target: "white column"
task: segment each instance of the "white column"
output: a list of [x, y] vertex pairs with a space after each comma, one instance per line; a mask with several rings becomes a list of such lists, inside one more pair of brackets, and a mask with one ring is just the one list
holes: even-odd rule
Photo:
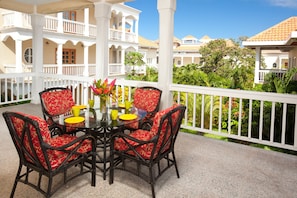
[[15, 14], [14, 26], [17, 27], [23, 27], [23, 14], [20, 12], [15, 12], [14, 16]]
[[85, 36], [89, 36], [89, 8], [85, 8], [84, 11], [84, 26], [85, 24], [84, 34]]
[[261, 61], [261, 51], [260, 47], [256, 47], [256, 57], [255, 66], [254, 79], [254, 83], [259, 83], [259, 73]]
[[125, 28], [126, 24], [126, 17], [124, 16], [122, 16], [122, 39], [120, 40], [124, 41], [127, 39], [125, 38], [126, 36], [125, 37], [126, 31], [126, 26]]
[[[172, 82], [173, 72], [172, 73], [173, 65], [173, 48], [174, 26], [174, 14], [176, 7], [176, 0], [158, 0], [159, 22], [159, 64], [158, 71], [159, 75], [158, 82], [158, 86], [162, 91], [161, 109], [171, 106], [172, 102], [172, 95], [169, 90], [169, 86]], [[160, 74], [167, 74], [161, 76]]]
[[138, 43], [139, 33], [139, 20], [138, 18], [135, 22], [135, 31], [136, 39], [135, 37], [136, 40], [137, 41], [134, 41]]
[[121, 51], [119, 47], [114, 49], [116, 50], [116, 62], [114, 63], [120, 63], [121, 62], [121, 58], [120, 53]]
[[125, 74], [125, 52], [126, 50], [122, 48], [121, 53], [121, 74]]
[[64, 13], [60, 12], [57, 14], [58, 22], [57, 32], [62, 33], [63, 33], [63, 14]]
[[57, 65], [58, 67], [57, 74], [63, 74], [62, 70], [63, 64], [63, 44], [61, 43], [57, 43], [57, 50], [56, 55]]
[[83, 76], [89, 76], [88, 68], [89, 66], [88, 58], [89, 54], [89, 46], [85, 44], [84, 45], [84, 69]]
[[101, 78], [99, 79], [107, 78], [108, 76], [109, 53], [108, 41], [109, 37], [108, 35], [109, 31], [109, 23], [111, 16], [111, 4], [103, 2], [96, 2], [94, 3], [95, 7], [95, 14], [97, 30], [96, 35], [96, 78]]
[[37, 74], [37, 76], [33, 78], [32, 83], [32, 88], [31, 92], [32, 94], [32, 98], [31, 103], [38, 104], [40, 103], [39, 94], [44, 88], [43, 85], [43, 79], [38, 74], [43, 73], [43, 27], [45, 23], [45, 17], [42, 15], [36, 14], [32, 14], [31, 19], [33, 33], [32, 38], [33, 59], [33, 72]]
[[22, 40], [16, 39], [15, 42], [15, 51], [16, 57], [15, 55], [16, 61], [15, 59], [16, 65], [16, 71], [17, 73], [21, 73], [23, 72], [22, 61]]

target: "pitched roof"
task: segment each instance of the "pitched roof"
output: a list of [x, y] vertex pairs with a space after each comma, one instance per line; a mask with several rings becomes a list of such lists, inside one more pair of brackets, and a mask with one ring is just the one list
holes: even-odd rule
[[141, 47], [154, 48], [158, 48], [158, 44], [156, 42], [146, 39], [143, 37], [139, 36], [138, 39], [139, 44]]
[[279, 23], [268, 29], [263, 31], [252, 37], [246, 40], [249, 41], [287, 41], [290, 37], [290, 36], [293, 31], [297, 31], [297, 17], [295, 16], [293, 16]]
[[183, 45], [179, 46], [172, 50], [177, 51], [185, 51], [189, 52], [189, 51], [193, 52], [197, 52], [198, 54], [200, 47], [203, 45]]
[[187, 39], [192, 38], [190, 39], [195, 39], [197, 38], [191, 35], [188, 35], [186, 36], [182, 39]]
[[211, 39], [208, 35], [204, 35], [200, 40], [211, 40]]

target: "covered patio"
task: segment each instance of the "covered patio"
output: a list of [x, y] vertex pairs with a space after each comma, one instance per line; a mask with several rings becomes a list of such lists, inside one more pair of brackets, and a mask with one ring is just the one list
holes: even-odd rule
[[[296, 156], [262, 149], [235, 143], [227, 142], [181, 132], [178, 137], [175, 148], [178, 166], [180, 171], [180, 178], [178, 179], [173, 168], [166, 172], [156, 183], [156, 197], [179, 197], [224, 198], [235, 197], [248, 198], [252, 197], [271, 198], [277, 198], [281, 197], [292, 198], [297, 197], [297, 160]], [[89, 175], [85, 175], [77, 178], [55, 193], [53, 197], [62, 198], [69, 197], [73, 198], [77, 197], [104, 197], [115, 198], [120, 196], [126, 198], [147, 197], [151, 197], [150, 185], [138, 178], [127, 173], [117, 170], [115, 173], [115, 179], [114, 184], [109, 185], [108, 180], [103, 180], [101, 172], [97, 172], [97, 183], [96, 187], [91, 187]], [[17, 153], [12, 142], [7, 128], [2, 116], [0, 118], [1, 131], [0, 148], [0, 158], [1, 164], [0, 175], [1, 197], [9, 197], [17, 169], [18, 159]], [[7, 111], [13, 111], [30, 112], [35, 115], [42, 116], [40, 104], [23, 104], [14, 106], [0, 108], [0, 113]], [[19, 183], [14, 197], [41, 197], [41, 194], [26, 185]]]
[[[264, 150], [239, 144], [211, 139], [196, 135], [180, 133], [176, 145], [176, 154], [181, 178], [177, 179], [173, 169], [168, 171], [157, 181], [156, 190], [157, 197], [273, 197], [297, 197], [297, 160], [296, 156], [277, 152]], [[296, 97], [285, 95], [276, 96], [271, 94], [256, 94], [234, 90], [230, 91], [188, 86], [181, 86], [172, 84], [172, 50], [173, 26], [173, 16], [175, 9], [176, 0], [158, 0], [158, 6], [160, 17], [160, 40], [159, 65], [159, 73], [165, 73], [154, 86], [157, 86], [163, 90], [162, 104], [163, 108], [170, 105], [173, 101], [173, 91], [193, 93], [195, 98], [198, 94], [203, 95], [202, 106], [204, 106], [204, 94], [213, 95], [223, 97], [229, 96], [229, 105], [234, 97], [239, 99], [241, 105], [242, 96], [248, 96], [250, 101], [261, 99], [261, 112], [264, 100], [296, 105]], [[50, 80], [46, 79], [46, 74], [42, 74], [42, 32], [42, 5], [39, 9], [36, 5], [32, 10], [25, 8], [33, 15], [34, 35], [34, 71], [30, 74], [5, 74], [0, 77], [4, 79], [5, 90], [7, 90], [7, 84], [5, 80], [8, 78], [30, 84], [30, 95], [26, 98], [19, 98], [22, 88], [17, 88], [16, 95], [10, 94], [16, 97], [16, 101], [7, 101], [9, 94], [5, 92], [5, 103], [18, 102], [24, 100], [31, 100], [30, 104], [19, 105], [0, 108], [0, 112], [9, 111], [20, 111], [42, 116], [38, 93], [46, 87], [57, 86], [77, 86], [76, 102], [83, 104], [87, 100], [88, 94], [86, 87], [93, 79], [83, 79], [73, 76], [69, 76], [49, 75]], [[116, 171], [114, 184], [112, 185], [102, 179], [101, 173], [97, 173], [97, 184], [95, 188], [90, 186], [88, 176], [81, 177], [72, 181], [56, 193], [53, 197], [90, 197], [94, 196], [105, 197], [151, 197], [149, 185], [139, 179], [127, 173]], [[0, 160], [2, 164], [0, 171], [1, 196], [8, 197], [13, 183], [18, 162], [18, 157], [10, 137], [2, 116], [0, 116], [2, 137], [0, 141]], [[107, 35], [108, 20], [107, 15], [97, 15], [97, 26], [107, 28], [102, 32], [98, 32], [97, 38], [96, 65], [96, 78], [106, 78], [107, 70], [103, 67], [108, 64], [107, 46]], [[237, 134], [218, 132], [232, 138], [236, 137], [240, 140], [266, 144], [296, 151], [297, 145], [297, 135], [295, 135], [293, 144], [285, 145], [285, 135], [281, 136], [281, 141], [276, 143], [272, 141], [262, 140], [262, 136], [253, 139], [250, 134], [242, 137], [240, 129]], [[79, 0], [79, 6], [96, 4], [98, 10], [102, 9], [102, 13], [108, 14], [110, 3], [124, 2], [124, 0]], [[29, 187], [19, 183], [14, 197], [41, 197], [39, 193]], [[219, 133], [210, 127], [190, 125], [186, 122], [184, 126], [197, 131]], [[6, 3], [14, 3], [19, 2], [14, 0], [4, 0], [0, 2], [0, 7], [5, 7]], [[133, 86], [137, 86], [143, 82], [132, 82]], [[63, 0], [66, 5], [70, 4], [68, 0]], [[76, 85], [87, 85], [80, 90], [81, 86]], [[263, 127], [261, 120], [259, 129]], [[196, 105], [191, 108], [196, 110]], [[32, 0], [33, 4], [37, 0]], [[67, 8], [74, 9], [72, 6]], [[284, 115], [287, 113], [285, 108]], [[196, 115], [194, 112], [194, 120]]]

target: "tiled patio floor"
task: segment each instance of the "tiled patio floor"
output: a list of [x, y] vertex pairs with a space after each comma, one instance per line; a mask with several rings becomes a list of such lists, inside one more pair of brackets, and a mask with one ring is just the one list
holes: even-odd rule
[[[168, 171], [157, 181], [156, 188], [156, 196], [159, 198], [171, 197], [182, 198], [272, 198], [297, 198], [297, 156], [268, 151], [243, 145], [211, 139], [196, 135], [180, 133], [176, 143], [176, 148], [175, 150], [181, 178], [177, 179], [174, 168], [172, 168]], [[142, 198], [151, 196], [150, 186], [138, 178], [127, 173], [116, 170], [115, 175], [115, 180], [113, 185], [109, 185], [108, 180], [104, 181], [100, 172], [97, 173], [97, 183], [96, 187], [91, 187], [89, 176], [87, 175], [77, 178], [58, 191], [53, 197], [60, 198], [102, 197], [115, 198], [119, 197], [126, 198]], [[2, 116], [0, 119], [1, 130], [0, 147], [0, 161], [1, 165], [0, 174], [0, 196], [5, 198], [9, 196], [17, 169], [18, 165], [18, 157], [10, 137]], [[0, 108], [1, 113], [7, 110], [12, 111], [19, 111], [41, 116], [40, 105], [28, 104]], [[24, 198], [43, 197], [37, 192], [30, 187], [23, 184], [19, 183], [16, 191], [15, 196]]]

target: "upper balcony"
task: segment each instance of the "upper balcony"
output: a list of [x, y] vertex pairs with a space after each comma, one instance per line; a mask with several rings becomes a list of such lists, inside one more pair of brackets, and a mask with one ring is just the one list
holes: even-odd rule
[[[62, 33], [66, 35], [74, 35], [87, 37], [91, 38], [95, 40], [96, 38], [96, 33], [97, 29], [96, 25], [75, 21], [63, 19], [56, 17], [45, 15], [45, 24], [43, 28], [44, 32]], [[31, 16], [28, 14], [16, 12], [10, 11], [12, 12], [6, 12], [2, 14], [3, 22], [2, 30], [10, 31], [14, 31], [14, 28], [32, 29], [31, 22]], [[116, 29], [110, 28], [109, 33], [109, 40], [113, 41], [117, 41], [133, 43], [138, 43], [138, 38], [137, 34], [128, 30], [123, 31], [120, 29]]]

